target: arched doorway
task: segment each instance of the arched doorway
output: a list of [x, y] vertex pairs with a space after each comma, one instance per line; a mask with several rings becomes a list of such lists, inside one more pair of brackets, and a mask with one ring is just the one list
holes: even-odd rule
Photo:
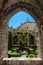
[[34, 40], [34, 36], [32, 34], [29, 39], [29, 45], [36, 45]]
[[[2, 28], [4, 29], [2, 30], [4, 34], [3, 34], [2, 38], [3, 37], [6, 37], [4, 38], [2, 43], [4, 43], [4, 47], [6, 46], [6, 50], [4, 49], [2, 49], [1, 57], [2, 55], [2, 57], [6, 57], [7, 56], [8, 44], [8, 39], [6, 34], [8, 34], [7, 31], [7, 26], [9, 18], [15, 13], [19, 11], [24, 11], [28, 12], [35, 18], [37, 22], [36, 22], [38, 26], [39, 27], [40, 27], [39, 21], [40, 23], [41, 20], [39, 14], [40, 14], [39, 10], [34, 6], [28, 3], [24, 2], [18, 2], [14, 4], [5, 10], [4, 11], [4, 16], [5, 14], [4, 18], [5, 17]], [[39, 28], [39, 33], [40, 35], [40, 30], [42, 29]], [[5, 50], [4, 52], [2, 51]], [[36, 12], [36, 10], [37, 10], [37, 11]], [[35, 11], [35, 12], [34, 13], [34, 11]], [[38, 13], [38, 14], [37, 15], [37, 13]], [[6, 23], [6, 21], [7, 21], [7, 22]], [[5, 35], [6, 36], [4, 36], [4, 35]], [[40, 36], [40, 38], [41, 38], [41, 37]], [[6, 42], [4, 42], [4, 41], [5, 41]], [[40, 42], [41, 44], [41, 41]], [[4, 53], [4, 54], [3, 55], [3, 53]]]

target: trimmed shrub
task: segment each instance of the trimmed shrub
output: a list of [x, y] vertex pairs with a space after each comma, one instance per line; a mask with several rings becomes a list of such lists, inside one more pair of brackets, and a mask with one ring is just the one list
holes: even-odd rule
[[15, 52], [8, 51], [8, 57], [20, 57], [21, 55], [21, 53], [17, 52], [19, 53]]
[[[27, 47], [27, 49], [26, 49], [26, 57], [30, 57], [31, 59], [32, 57], [37, 57], [38, 53], [36, 45], [35, 47], [34, 46]], [[36, 48], [35, 48], [36, 47]]]

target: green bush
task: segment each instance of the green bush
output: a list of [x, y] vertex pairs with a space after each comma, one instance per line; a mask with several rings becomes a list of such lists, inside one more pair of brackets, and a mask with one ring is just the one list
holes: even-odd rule
[[28, 57], [28, 53], [27, 52], [26, 57]]
[[17, 52], [19, 53], [15, 52], [8, 51], [8, 57], [17, 57], [21, 56], [21, 53]]
[[35, 50], [37, 50], [37, 46], [30, 46]]
[[27, 56], [31, 58], [36, 57], [34, 54], [31, 54]]
[[12, 52], [16, 50], [17, 49], [13, 48], [11, 50]]
[[36, 55], [38, 55], [38, 51], [36, 49], [34, 53]]
[[38, 53], [36, 45], [35, 47], [33, 46], [29, 46], [31, 47], [27, 47], [26, 52], [26, 57], [28, 57], [32, 58], [33, 57], [37, 57]]

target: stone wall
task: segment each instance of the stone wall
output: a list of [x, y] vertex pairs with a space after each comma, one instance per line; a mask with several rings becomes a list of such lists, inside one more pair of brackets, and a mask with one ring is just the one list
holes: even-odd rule
[[41, 39], [42, 39], [41, 43], [42, 41], [41, 46], [42, 58], [43, 60], [43, 28], [42, 30], [43, 25], [41, 25]]
[[26, 31], [28, 32], [31, 31], [34, 31], [34, 28], [36, 24], [36, 22], [30, 22], [28, 19], [24, 22], [26, 23], [21, 23], [21, 25], [16, 29]]
[[3, 65], [43, 65], [43, 63], [40, 61], [39, 61], [35, 60], [37, 61], [31, 60], [32, 61], [28, 60], [9, 60], [5, 61], [2, 61], [4, 62], [0, 64]]
[[0, 26], [0, 56], [1, 58], [6, 57], [7, 57], [7, 53], [8, 45], [8, 40], [7, 36], [8, 38], [7, 30], [7, 26], [5, 24], [4, 26]]
[[36, 25], [34, 29], [35, 35], [35, 42], [37, 46], [38, 52], [38, 57], [41, 57], [41, 45], [40, 47], [41, 43], [41, 42], [39, 30], [38, 26]]
[[[7, 26], [4, 25], [4, 26], [0, 26], [0, 58], [4, 58], [4, 57], [7, 57], [7, 51], [9, 51], [7, 50], [8, 49], [8, 39], [7, 36], [8, 36], [8, 33], [7, 33]], [[31, 15], [33, 15], [33, 13], [35, 18], [39, 19], [40, 20], [42, 19], [42, 21], [38, 22], [38, 24], [39, 24], [43, 22], [43, 17], [42, 16], [43, 16], [43, 8], [42, 7], [43, 7], [43, 5], [40, 4], [38, 7], [38, 4], [35, 3], [38, 3], [38, 0], [36, 0], [36, 2], [35, 2], [35, 0], [23, 0], [28, 2], [29, 1], [31, 5], [34, 5], [35, 7], [31, 6], [30, 5], [27, 7], [25, 6], [27, 9], [31, 10], [29, 12], [31, 11]], [[33, 61], [30, 61], [30, 64], [29, 61], [13, 61], [13, 60], [12, 61], [4, 61], [4, 62], [0, 62], [0, 65], [35, 65], [36, 61], [33, 62]], [[13, 5], [15, 2], [18, 2], [21, 1], [21, 0], [18, 1], [18, 0], [8, 0], [8, 1], [5, 6], [4, 9], [8, 8], [8, 10], [6, 12], [4, 12], [5, 13], [7, 14], [6, 12], [8, 11], [8, 13], [10, 13], [10, 17], [11, 17], [11, 14], [10, 11], [15, 11], [13, 10], [14, 6], [13, 7], [9, 7], [10, 6]], [[43, 65], [43, 32], [41, 31], [41, 35], [40, 35], [41, 40], [40, 39], [41, 43], [40, 43], [40, 47], [41, 47], [40, 49], [41, 49], [41, 52], [42, 52], [42, 61], [37, 63], [36, 65]], [[4, 6], [3, 4], [3, 2], [2, 3], [0, 8], [2, 9], [3, 6]], [[41, 4], [42, 3], [43, 4], [43, 0], [39, 0]], [[3, 10], [1, 10], [3, 15]], [[3, 1], [3, 0], [0, 0], [0, 1]], [[22, 10], [24, 11], [22, 7]], [[40, 6], [41, 8], [39, 8]], [[38, 8], [36, 9], [36, 8]], [[4, 17], [4, 15], [3, 16]], [[22, 4], [22, 3], [21, 3]], [[35, 5], [34, 4], [35, 4]], [[3, 6], [2, 5], [3, 5]], [[24, 5], [23, 5], [24, 6]], [[41, 6], [40, 5], [41, 5]], [[17, 7], [17, 6], [16, 6]], [[41, 7], [42, 6], [42, 7]], [[9, 7], [9, 8], [8, 7]], [[8, 15], [7, 15], [8, 16]], [[6, 17], [6, 16], [5, 16]], [[42, 18], [41, 18], [42, 17]]]

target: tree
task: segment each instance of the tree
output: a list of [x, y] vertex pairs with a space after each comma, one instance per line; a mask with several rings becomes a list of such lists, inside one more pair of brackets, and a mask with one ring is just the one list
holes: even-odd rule
[[19, 39], [20, 49], [25, 50], [25, 46], [27, 45], [27, 41], [29, 40], [29, 36], [30, 37], [32, 33], [30, 32], [18, 31], [17, 30], [17, 34], [19, 34]]
[[8, 50], [11, 50], [12, 46], [12, 38], [13, 36], [11, 31], [8, 31]]

